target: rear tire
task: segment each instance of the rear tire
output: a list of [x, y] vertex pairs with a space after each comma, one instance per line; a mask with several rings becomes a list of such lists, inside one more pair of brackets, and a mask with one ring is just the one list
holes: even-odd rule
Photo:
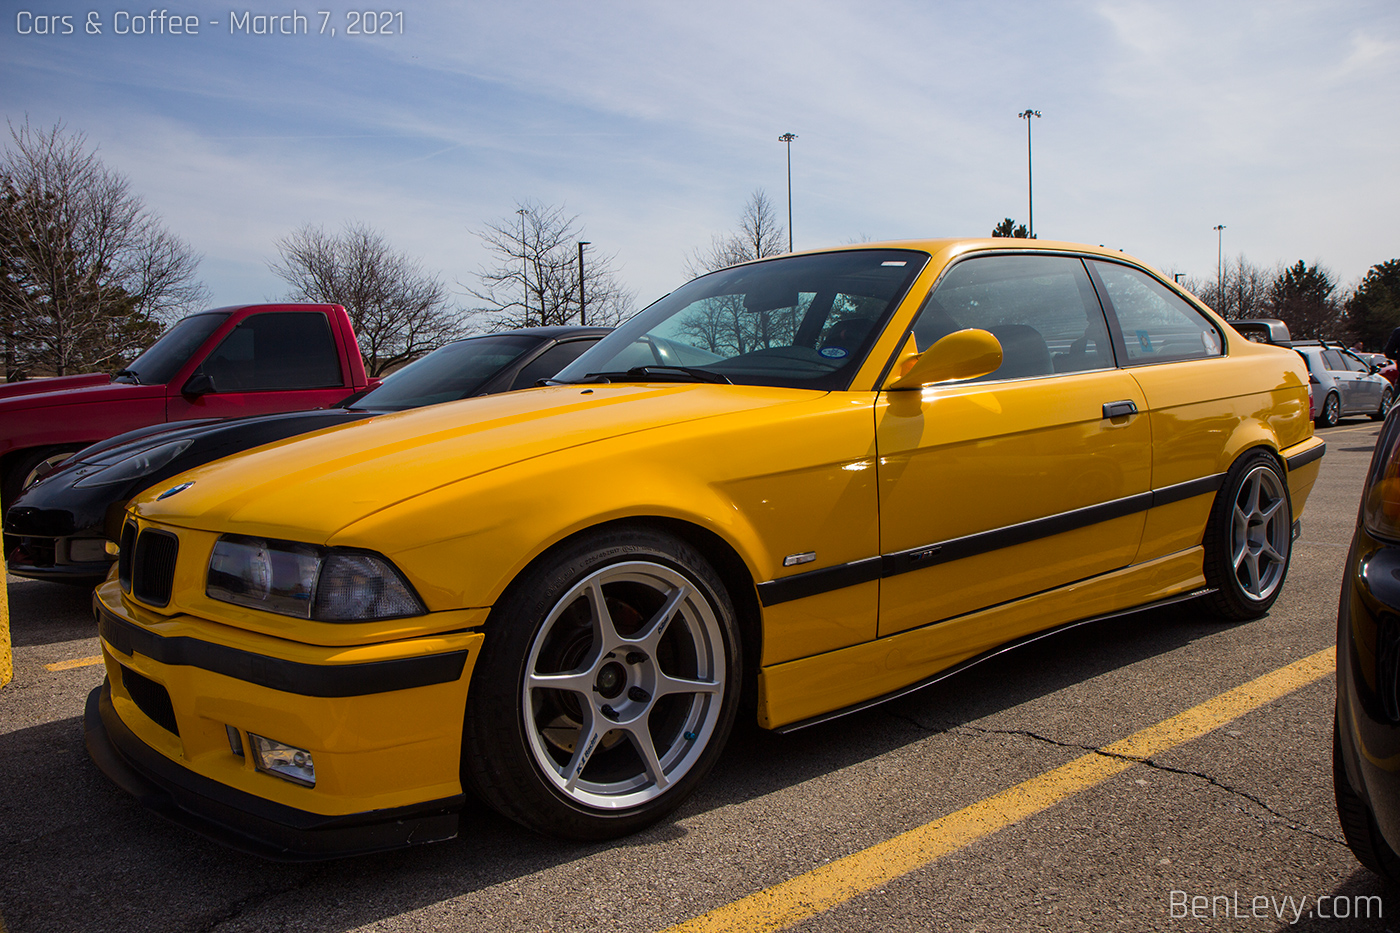
[[537, 832], [574, 839], [602, 840], [634, 832], [664, 817], [682, 803], [717, 760], [732, 727], [740, 695], [742, 659], [735, 614], [722, 582], [701, 554], [686, 543], [648, 528], [617, 528], [569, 544], [527, 569], [492, 610], [468, 697], [463, 748], [462, 779], [499, 812]]
[[1320, 412], [1316, 420], [1316, 426], [1330, 428], [1337, 424], [1341, 415], [1341, 408], [1339, 396], [1335, 393], [1329, 392], [1325, 399]]
[[1259, 617], [1271, 607], [1281, 591], [1291, 556], [1292, 526], [1291, 503], [1286, 482], [1278, 461], [1270, 454], [1256, 449], [1235, 462], [1213, 504], [1204, 537], [1204, 569], [1207, 582], [1215, 591], [1205, 597], [1205, 605], [1215, 616], [1231, 621], [1243, 621]]
[[1336, 811], [1347, 845], [1361, 864], [1391, 884], [1400, 884], [1400, 859], [1383, 837], [1368, 806], [1351, 785], [1347, 775], [1341, 750], [1339, 726], [1334, 716], [1333, 753], [1333, 770]]
[[1388, 386], [1383, 389], [1380, 404], [1378, 410], [1370, 415], [1372, 420], [1380, 421], [1384, 420], [1393, 402], [1393, 390]]

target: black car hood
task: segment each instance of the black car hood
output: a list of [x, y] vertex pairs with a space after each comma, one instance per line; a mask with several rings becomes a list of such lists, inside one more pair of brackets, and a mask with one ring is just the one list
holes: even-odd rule
[[[126, 502], [138, 492], [189, 469], [249, 449], [308, 432], [367, 418], [380, 413], [336, 408], [282, 413], [229, 420], [173, 423], [130, 432], [84, 449], [60, 468], [18, 497], [5, 514], [3, 528], [7, 534], [58, 537], [80, 533], [103, 534], [115, 539]], [[166, 464], [125, 481], [103, 486], [77, 486], [78, 482], [113, 464], [127, 447], [133, 456], [155, 445], [190, 440], [190, 446]]]

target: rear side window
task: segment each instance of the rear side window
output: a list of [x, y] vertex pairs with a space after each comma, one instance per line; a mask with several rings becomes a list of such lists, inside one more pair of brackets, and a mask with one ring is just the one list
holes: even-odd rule
[[1073, 256], [1001, 255], [965, 259], [947, 272], [915, 321], [914, 334], [920, 353], [946, 334], [969, 327], [990, 331], [1003, 346], [1003, 363], [997, 371], [983, 379], [1007, 379], [1110, 368], [1115, 364], [1105, 320], [1082, 262]]
[[558, 344], [545, 351], [522, 368], [510, 386], [511, 390], [535, 386], [537, 381], [552, 377], [596, 343], [596, 339], [572, 341]]
[[1220, 332], [1208, 319], [1165, 285], [1141, 270], [1111, 262], [1090, 260], [1107, 292], [1107, 296], [1120, 325], [1129, 364], [1222, 356], [1224, 344]]
[[1351, 354], [1342, 354], [1343, 362], [1345, 366], [1349, 371], [1365, 373], [1369, 373], [1370, 369], [1368, 365]]
[[236, 392], [290, 390], [342, 386], [339, 358], [328, 320], [321, 312], [270, 312], [251, 316], [235, 327], [205, 361], [201, 368], [212, 379], [216, 392]]

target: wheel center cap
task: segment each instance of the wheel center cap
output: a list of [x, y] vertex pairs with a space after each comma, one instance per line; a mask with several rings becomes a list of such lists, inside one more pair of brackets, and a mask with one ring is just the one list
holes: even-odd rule
[[596, 691], [606, 699], [612, 699], [621, 694], [626, 682], [626, 671], [620, 663], [614, 661], [607, 664], [599, 671], [595, 684]]

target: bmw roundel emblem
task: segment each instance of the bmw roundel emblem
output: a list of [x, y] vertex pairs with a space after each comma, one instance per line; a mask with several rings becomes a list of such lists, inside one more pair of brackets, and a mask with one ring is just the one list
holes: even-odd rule
[[172, 487], [162, 492], [156, 497], [158, 501], [163, 500], [187, 489], [195, 484], [192, 482], [185, 482]]

